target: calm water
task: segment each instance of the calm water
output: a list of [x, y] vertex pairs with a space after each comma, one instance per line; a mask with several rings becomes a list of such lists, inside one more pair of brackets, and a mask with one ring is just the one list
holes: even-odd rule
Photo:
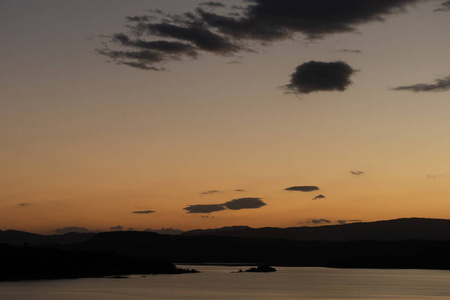
[[294, 268], [278, 267], [276, 273], [229, 273], [239, 269], [239, 267], [218, 266], [186, 266], [198, 269], [202, 274], [161, 275], [144, 277], [138, 276], [131, 276], [127, 279], [110, 279], [104, 278], [86, 279], [16, 282], [6, 282], [0, 283], [0, 300], [78, 300], [175, 299], [310, 299], [450, 299], [450, 271], [416, 270], [386, 270], [307, 268]]

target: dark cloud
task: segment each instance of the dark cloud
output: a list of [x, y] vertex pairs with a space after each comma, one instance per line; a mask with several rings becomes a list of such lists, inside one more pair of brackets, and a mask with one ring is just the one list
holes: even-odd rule
[[200, 204], [196, 205], [190, 205], [184, 208], [187, 212], [188, 213], [210, 213], [218, 211], [222, 211], [226, 209], [223, 204]]
[[207, 190], [209, 191], [202, 192], [201, 195], [208, 195], [216, 193], [217, 193], [221, 192], [217, 190]]
[[160, 71], [164, 69], [152, 66], [162, 62], [166, 59], [163, 54], [153, 51], [146, 50], [138, 51], [114, 51], [107, 49], [96, 49], [97, 53], [109, 57], [113, 61], [119, 64], [127, 65], [136, 68], [145, 70], [149, 70]]
[[134, 211], [131, 213], [136, 214], [151, 214], [156, 212], [152, 210], [145, 210], [143, 211]]
[[17, 204], [17, 206], [23, 207], [31, 205], [28, 203], [19, 203], [21, 204]]
[[208, 214], [217, 211], [222, 211], [227, 209], [232, 210], [250, 209], [254, 209], [259, 208], [266, 205], [260, 198], [240, 198], [238, 199], [234, 199], [225, 203], [221, 204], [206, 204], [190, 205], [184, 208], [188, 213], [195, 213]]
[[130, 16], [126, 17], [127, 21], [134, 22], [148, 22], [152, 20], [157, 19], [153, 16], [143, 15], [141, 16]]
[[229, 54], [243, 50], [243, 49], [229, 41], [226, 37], [214, 33], [205, 26], [201, 24], [194, 23], [189, 24], [186, 26], [182, 26], [166, 23], [159, 23], [155, 24], [149, 24], [142, 26], [138, 29], [141, 31], [143, 30], [149, 34], [163, 37], [172, 38], [193, 43], [197, 47], [202, 50], [212, 52], [216, 54], [224, 55]]
[[301, 33], [309, 39], [323, 38], [327, 35], [348, 32], [355, 32], [357, 26], [368, 22], [379, 21], [384, 21], [387, 16], [403, 11], [407, 5], [415, 3], [420, 0], [349, 0], [343, 1], [327, 0], [309, 1], [287, 0], [248, 0], [249, 5], [244, 10], [244, 16], [240, 18], [232, 18], [199, 10], [197, 12], [202, 20], [222, 33], [237, 38], [271, 41], [289, 38], [296, 33]]
[[210, 1], [211, 2], [206, 2], [200, 3], [200, 6], [205, 6], [214, 8], [223, 7], [227, 7], [222, 3], [218, 2], [214, 2]]
[[357, 49], [343, 49], [341, 50], [340, 51], [340, 52], [349, 53], [362, 53], [362, 51]]
[[229, 61], [231, 62], [227, 62], [227, 64], [240, 64], [243, 62], [237, 61]]
[[419, 2], [415, 0], [347, 0], [343, 1], [327, 0], [304, 1], [292, 0], [250, 0], [251, 5], [247, 8], [246, 15], [247, 19], [254, 23], [259, 23], [263, 26], [277, 27], [290, 33], [295, 32], [299, 32], [304, 34], [310, 38], [320, 38], [326, 35], [345, 32], [356, 32], [356, 26], [369, 22], [376, 21], [384, 21], [386, 16], [402, 11], [407, 5]]
[[392, 89], [392, 90], [397, 91], [404, 91], [402, 90], [417, 92], [439, 92], [446, 91], [450, 90], [450, 76], [447, 77], [442, 79], [437, 79], [434, 84], [426, 84], [422, 83], [406, 86], [400, 86]]
[[288, 31], [281, 27], [277, 26], [270, 26], [259, 23], [247, 18], [238, 18], [231, 16], [225, 16], [205, 11], [200, 8], [196, 10], [202, 20], [207, 23], [210, 27], [216, 28], [221, 33], [226, 36], [230, 36], [235, 39], [246, 40], [254, 40], [267, 41], [282, 40], [288, 38]]
[[360, 171], [359, 170], [355, 171], [350, 170], [350, 173], [357, 176], [364, 174], [364, 172]]
[[351, 223], [362, 222], [362, 220], [338, 220], [337, 223], [341, 225]]
[[74, 226], [72, 227], [66, 227], [58, 229], [55, 229], [54, 232], [56, 232], [58, 234], [64, 234], [73, 232], [80, 233], [86, 233], [90, 232], [89, 230], [83, 227], [78, 227]]
[[290, 84], [284, 86], [289, 90], [295, 93], [302, 94], [307, 94], [312, 92], [325, 91], [344, 91], [351, 84], [350, 77], [357, 71], [350, 67], [347, 63], [341, 61], [331, 62], [325, 62], [309, 61], [297, 67], [295, 72], [291, 76]]
[[[161, 41], [145, 41], [141, 39], [137, 39], [133, 40], [128, 36], [122, 33], [114, 35], [112, 41], [116, 42], [123, 46], [127, 46], [141, 49], [150, 50], [154, 50], [162, 52], [166, 54], [179, 55], [185, 55], [193, 57], [197, 57], [197, 53], [192, 45], [184, 43], [178, 42], [159, 40]], [[155, 53], [160, 55], [158, 58], [162, 60], [163, 58], [160, 53]]]
[[162, 62], [164, 58], [160, 53], [146, 50], [140, 51], [111, 51], [104, 49], [106, 50], [98, 50], [96, 51], [100, 54], [105, 55], [113, 59], [121, 60], [126, 59], [135, 59], [139, 61], [150, 63], [157, 63]]
[[323, 195], [321, 194], [316, 196], [311, 200], [315, 200], [327, 198]]
[[231, 9], [236, 10], [245, 10], [245, 7], [237, 5], [233, 5], [232, 4]]
[[119, 231], [123, 230], [124, 227], [120, 225], [116, 226], [110, 227], [110, 230], [113, 231]]
[[285, 189], [287, 191], [294, 191], [309, 192], [318, 190], [320, 189], [316, 186], [293, 186]]
[[143, 70], [162, 71], [166, 70], [164, 69], [166, 68], [158, 67], [153, 67], [144, 62], [118, 62], [118, 64], [126, 65], [131, 67]]
[[447, 12], [445, 11], [450, 11], [450, 1], [445, 1], [447, 2], [443, 2], [440, 7], [434, 10], [435, 11], [442, 11]]
[[175, 235], [182, 234], [184, 231], [176, 229], [170, 228], [162, 228], [158, 230], [155, 230], [148, 228], [144, 231], [159, 233], [157, 234], [162, 234]]
[[330, 224], [331, 222], [331, 221], [326, 219], [320, 218], [322, 219], [308, 219], [307, 223], [310, 224], [316, 225], [323, 224]]
[[222, 205], [228, 209], [233, 210], [250, 209], [254, 209], [259, 208], [266, 205], [261, 199], [262, 198], [238, 198], [240, 199], [235, 199], [227, 202]]
[[[107, 49], [97, 53], [110, 57], [112, 60], [132, 67], [149, 70], [162, 70], [154, 65], [163, 62], [177, 60], [182, 56], [197, 57], [198, 52], [204, 51], [220, 55], [230, 55], [240, 51], [248, 51], [255, 41], [262, 45], [267, 45], [271, 42], [290, 39], [297, 34], [301, 34], [309, 40], [322, 38], [336, 33], [356, 32], [358, 26], [370, 22], [383, 22], [388, 16], [404, 11], [407, 6], [416, 3], [422, 0], [347, 0], [343, 1], [329, 0], [308, 1], [304, 0], [246, 0], [247, 7], [232, 6], [230, 11], [226, 11], [221, 14], [205, 10], [204, 8], [225, 7], [223, 3], [212, 1], [204, 2], [191, 12], [187, 12], [181, 15], [171, 15], [159, 10], [151, 10], [149, 15], [127, 17], [128, 24], [127, 28], [140, 39], [119, 45], [128, 49]], [[143, 60], [129, 53], [130, 48], [150, 49], [157, 51], [161, 57]], [[172, 45], [162, 43], [170, 42], [181, 44], [183, 48], [177, 55], [173, 55]], [[325, 90], [342, 90], [346, 88], [344, 84]], [[442, 9], [448, 7], [448, 0], [442, 4]], [[124, 56], [129, 60], [123, 62]], [[123, 51], [119, 56], [117, 51]], [[155, 40], [161, 38], [165, 40]]]
[[244, 192], [246, 190], [240, 189], [235, 189], [235, 191], [240, 192]]

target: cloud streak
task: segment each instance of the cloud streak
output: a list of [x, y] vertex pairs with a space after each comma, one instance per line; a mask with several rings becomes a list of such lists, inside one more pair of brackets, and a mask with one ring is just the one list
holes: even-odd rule
[[349, 53], [355, 53], [359, 54], [363, 52], [362, 51], [357, 49], [343, 49], [341, 50], [340, 51], [340, 52]]
[[123, 230], [124, 227], [120, 225], [116, 226], [110, 227], [110, 230], [113, 231], [119, 231]]
[[195, 205], [190, 205], [184, 208], [189, 214], [204, 213], [210, 213], [218, 211], [222, 211], [226, 209], [223, 204], [199, 204]]
[[362, 220], [338, 220], [337, 223], [341, 225], [347, 224], [349, 223], [353, 223], [362, 222]]
[[311, 200], [315, 200], [327, 198], [323, 195], [321, 194], [316, 196]]
[[349, 172], [353, 175], [359, 176], [363, 174], [365, 173], [362, 171], [358, 171], [360, 170], [354, 171], [350, 170]]
[[205, 6], [213, 8], [224, 7], [226, 7], [223, 3], [210, 1], [208, 2], [206, 2], [200, 3], [200, 6]]
[[440, 8], [433, 10], [437, 12], [440, 11], [445, 12], [450, 11], [450, 1], [447, 1], [442, 3]]
[[259, 208], [266, 205], [261, 199], [262, 198], [239, 198], [227, 202], [223, 204], [227, 209], [233, 210], [250, 209], [254, 209]]
[[145, 210], [143, 211], [134, 211], [131, 213], [136, 214], [151, 214], [156, 212], [152, 210]]
[[202, 192], [201, 195], [208, 195], [213, 194], [221, 192], [217, 190], [207, 190], [209, 191]]
[[322, 224], [330, 224], [331, 222], [331, 221], [326, 219], [320, 218], [322, 219], [310, 219], [306, 222], [309, 224], [317, 225]]
[[393, 88], [392, 90], [397, 91], [402, 91], [423, 92], [441, 92], [450, 90], [450, 76], [444, 78], [435, 80], [435, 83], [428, 84], [422, 83], [406, 86], [401, 86]]
[[284, 189], [287, 191], [292, 191], [309, 192], [318, 190], [320, 189], [316, 186], [294, 186], [290, 187]]
[[255, 209], [260, 208], [266, 205], [260, 198], [252, 197], [247, 197], [245, 198], [240, 198], [229, 201], [222, 204], [204, 204], [190, 205], [184, 208], [188, 213], [193, 214], [207, 214], [218, 211], [229, 210]]

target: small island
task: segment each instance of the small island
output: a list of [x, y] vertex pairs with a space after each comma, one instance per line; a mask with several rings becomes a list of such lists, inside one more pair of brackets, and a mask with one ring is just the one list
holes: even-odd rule
[[262, 273], [271, 272], [276, 272], [277, 270], [275, 268], [271, 267], [267, 264], [263, 264], [256, 267], [254, 267], [244, 271], [245, 272], [264, 272]]

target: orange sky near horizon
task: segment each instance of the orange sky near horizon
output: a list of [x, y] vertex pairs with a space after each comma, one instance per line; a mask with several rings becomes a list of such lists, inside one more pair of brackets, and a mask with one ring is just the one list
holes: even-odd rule
[[[358, 33], [334, 34], [313, 42], [306, 42], [301, 34], [292, 39], [257, 47], [258, 53], [246, 52], [231, 56], [204, 55], [194, 60], [169, 61], [165, 72], [146, 71], [108, 62], [94, 51], [104, 42], [96, 35], [122, 32], [126, 23], [125, 17], [143, 14], [147, 9], [161, 9], [170, 13], [193, 11], [202, 1], [125, 1], [81, 3], [46, 0], [39, 4], [26, 0], [19, 4], [6, 0], [0, 5], [1, 35], [5, 39], [0, 51], [0, 62], [7, 77], [0, 84], [0, 230], [14, 229], [40, 233], [54, 233], [55, 229], [75, 226], [104, 231], [116, 226], [138, 230], [168, 228], [184, 230], [240, 225], [255, 227], [316, 226], [310, 220], [329, 220], [318, 225], [335, 224], [340, 220], [372, 221], [406, 217], [448, 218], [450, 187], [449, 91], [431, 92], [392, 91], [393, 87], [426, 82], [449, 76], [450, 65], [449, 12], [434, 12], [442, 0], [420, 1], [405, 12], [389, 16], [385, 22], [370, 22], [358, 26]], [[316, 92], [305, 95], [285, 94], [283, 88], [298, 65], [311, 61], [345, 61], [356, 70], [350, 86], [343, 92]], [[238, 198], [260, 198], [266, 205], [256, 209], [226, 210], [206, 214], [186, 213], [185, 206], [201, 204], [221, 204]], [[311, 192], [285, 191], [290, 186], [318, 186], [319, 190]], [[346, 52], [341, 49], [358, 49], [362, 53]], [[134, 214], [133, 211], [155, 211], [148, 214]], [[320, 193], [327, 198], [311, 200]], [[349, 170], [365, 172], [358, 176]], [[217, 193], [201, 194], [212, 189]]]

